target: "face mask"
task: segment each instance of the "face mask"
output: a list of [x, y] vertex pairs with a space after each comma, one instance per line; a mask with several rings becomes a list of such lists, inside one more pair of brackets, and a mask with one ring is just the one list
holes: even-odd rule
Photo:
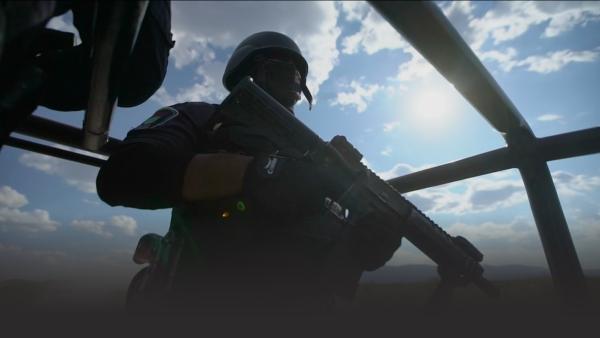
[[264, 89], [284, 106], [293, 112], [294, 105], [301, 99], [302, 85], [302, 81], [301, 76], [295, 65], [291, 62], [282, 61], [274, 59], [264, 59], [259, 61], [255, 76], [255, 82]]

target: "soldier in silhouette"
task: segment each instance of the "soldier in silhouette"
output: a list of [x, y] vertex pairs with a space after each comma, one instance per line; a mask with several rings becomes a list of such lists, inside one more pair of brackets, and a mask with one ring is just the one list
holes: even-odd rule
[[[331, 215], [327, 217], [322, 203], [326, 197], [337, 199], [343, 192], [336, 183], [335, 174], [305, 162], [282, 158], [275, 164], [269, 156], [249, 153], [232, 142], [228, 121], [220, 116], [220, 105], [201, 102], [186, 102], [163, 108], [128, 134], [122, 147], [114, 153], [100, 171], [97, 180], [98, 193], [107, 204], [149, 209], [173, 208], [170, 228], [166, 238], [174, 246], [162, 278], [140, 277], [145, 280], [162, 280], [162, 306], [181, 308], [190, 307], [211, 312], [251, 311], [326, 311], [343, 299], [350, 300], [354, 296], [362, 271], [375, 269], [386, 262], [400, 244], [401, 233], [384, 234], [393, 244], [386, 246], [374, 239], [382, 233], [373, 233], [367, 222], [345, 230]], [[225, 69], [223, 83], [229, 91], [245, 76], [249, 76], [292, 113], [303, 92], [310, 105], [312, 97], [306, 85], [308, 65], [296, 43], [284, 34], [273, 32], [261, 32], [249, 36], [237, 46]], [[137, 299], [145, 298], [142, 291]]]

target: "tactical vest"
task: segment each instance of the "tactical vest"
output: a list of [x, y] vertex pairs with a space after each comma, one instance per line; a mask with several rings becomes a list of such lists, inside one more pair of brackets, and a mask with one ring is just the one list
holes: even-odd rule
[[[323, 284], [323, 270], [329, 254], [339, 238], [341, 227], [333, 216], [325, 213], [301, 220], [286, 219], [267, 221], [259, 214], [247, 209], [240, 195], [225, 199], [184, 205], [173, 208], [169, 235], [183, 241], [183, 248], [179, 257], [173, 283], [175, 290], [180, 290], [182, 298], [194, 294], [199, 298], [198, 302], [222, 306], [230, 302], [239, 306], [250, 304], [271, 304], [278, 303], [282, 306], [297, 307], [298, 303], [314, 307], [327, 307], [333, 300], [332, 286]], [[222, 124], [218, 112], [218, 106], [202, 106], [205, 111], [202, 118], [196, 119], [195, 123], [203, 122], [206, 141], [197, 153], [238, 152], [244, 153], [243, 149], [232, 148], [226, 132], [227, 125]], [[349, 282], [354, 288], [357, 280], [355, 274]]]

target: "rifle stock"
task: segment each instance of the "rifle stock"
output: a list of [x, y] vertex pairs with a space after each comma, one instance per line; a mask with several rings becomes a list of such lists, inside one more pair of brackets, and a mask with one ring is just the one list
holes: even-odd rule
[[483, 268], [480, 263], [484, 257], [472, 244], [462, 237], [452, 237], [405, 198], [393, 187], [370, 170], [360, 161], [362, 156], [344, 137], [336, 136], [328, 144], [267, 93], [253, 82], [250, 77], [245, 77], [233, 90], [221, 105], [222, 114], [240, 128], [246, 128], [254, 138], [261, 138], [271, 145], [270, 149], [260, 149], [264, 152], [277, 152], [277, 155], [306, 159], [317, 165], [329, 167], [333, 170], [346, 191], [337, 203], [350, 211], [347, 222], [352, 224], [352, 220], [362, 213], [373, 211], [384, 215], [402, 229], [405, 238], [446, 271], [451, 271], [464, 282], [472, 282], [488, 295], [494, 297], [498, 295], [498, 289], [483, 277]]

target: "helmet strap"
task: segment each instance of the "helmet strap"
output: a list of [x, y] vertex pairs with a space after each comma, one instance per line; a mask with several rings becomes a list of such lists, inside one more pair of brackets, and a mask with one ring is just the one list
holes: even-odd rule
[[[289, 96], [283, 93], [282, 90], [292, 92], [297, 90], [298, 95], [304, 94], [309, 104], [309, 110], [312, 109], [312, 103], [313, 97], [306, 85], [306, 79], [299, 74], [297, 69], [292, 63], [275, 59], [268, 58], [263, 55], [257, 55], [255, 58], [255, 66], [252, 72], [256, 83], [276, 98], [285, 106], [293, 112], [293, 107], [297, 102], [290, 102]], [[298, 83], [298, 75], [300, 81]]]
[[302, 88], [302, 92], [307, 100], [309, 105], [309, 110], [313, 109], [312, 108], [312, 103], [313, 99], [312, 95], [310, 91], [306, 85], [306, 83], [305, 79], [303, 79]]

